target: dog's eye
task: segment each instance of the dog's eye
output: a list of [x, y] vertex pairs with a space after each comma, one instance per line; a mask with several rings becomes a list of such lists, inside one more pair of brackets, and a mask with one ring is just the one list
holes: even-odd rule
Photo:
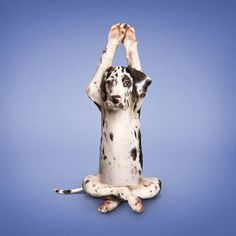
[[123, 83], [124, 87], [130, 87], [131, 86], [131, 82], [129, 80], [125, 80]]

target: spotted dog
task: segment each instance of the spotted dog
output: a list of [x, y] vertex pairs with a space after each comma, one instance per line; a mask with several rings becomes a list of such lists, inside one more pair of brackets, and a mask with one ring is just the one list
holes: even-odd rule
[[[107, 200], [97, 209], [103, 213], [107, 213], [117, 208], [122, 201], [127, 201], [131, 208], [138, 213], [143, 212], [144, 208], [141, 199], [153, 198], [161, 191], [161, 182], [158, 178], [152, 177], [147, 178], [143, 176], [143, 161], [140, 126], [140, 112], [142, 104], [148, 88], [151, 83], [151, 79], [142, 72], [137, 47], [137, 42], [134, 28], [127, 24], [117, 24], [112, 26], [108, 36], [108, 40], [107, 45], [101, 56], [99, 65], [93, 79], [86, 89], [89, 97], [97, 106], [101, 112], [101, 138], [100, 147], [99, 170], [98, 174], [85, 177], [81, 188], [70, 190], [55, 189], [55, 191], [62, 194], [75, 193], [83, 191], [94, 197], [103, 197]], [[128, 63], [128, 67], [119, 66], [117, 67], [112, 67], [112, 62], [117, 48], [122, 42], [126, 51], [126, 58]]]

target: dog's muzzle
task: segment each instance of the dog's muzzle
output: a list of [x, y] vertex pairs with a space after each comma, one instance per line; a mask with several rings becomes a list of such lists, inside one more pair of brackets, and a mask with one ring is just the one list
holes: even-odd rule
[[122, 99], [121, 96], [117, 95], [113, 95], [109, 97], [106, 102], [106, 106], [110, 109], [115, 110], [127, 110], [128, 107], [122, 103]]

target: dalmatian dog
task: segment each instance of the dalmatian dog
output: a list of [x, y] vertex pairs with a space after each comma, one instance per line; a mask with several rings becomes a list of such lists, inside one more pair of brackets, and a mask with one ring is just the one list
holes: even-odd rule
[[[151, 79], [142, 72], [141, 66], [137, 49], [137, 41], [134, 28], [127, 24], [119, 23], [111, 27], [108, 37], [108, 41], [106, 47], [101, 56], [99, 65], [97, 69], [94, 77], [86, 89], [88, 96], [97, 106], [101, 113], [101, 136], [99, 166], [99, 171], [97, 175], [90, 175], [84, 178], [82, 188], [66, 190], [56, 189], [54, 191], [61, 194], [77, 193], [83, 191], [94, 197], [105, 198], [105, 202], [97, 210], [103, 213], [107, 213], [117, 208], [122, 201], [127, 201], [133, 211], [140, 213], [144, 211], [144, 207], [141, 199], [147, 199], [155, 197], [161, 191], [161, 181], [156, 177], [143, 177], [143, 159], [141, 142], [140, 121], [140, 112], [142, 104], [148, 88], [151, 83]], [[112, 67], [112, 63], [116, 50], [122, 42], [126, 51], [126, 58], [128, 63], [128, 67], [119, 66], [117, 67]]]

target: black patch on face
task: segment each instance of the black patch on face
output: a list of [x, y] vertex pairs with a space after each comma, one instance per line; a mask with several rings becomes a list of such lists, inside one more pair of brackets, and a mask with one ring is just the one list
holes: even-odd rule
[[136, 160], [137, 156], [137, 149], [135, 148], [134, 147], [131, 151], [131, 155], [134, 161]]
[[113, 141], [113, 133], [111, 133], [109, 134], [111, 141]]
[[85, 183], [86, 184], [90, 182], [90, 180], [86, 180]]
[[122, 77], [123, 86], [126, 87], [130, 88], [131, 86], [131, 79], [126, 75], [124, 75], [123, 79]]
[[107, 156], [105, 154], [103, 158], [105, 161], [107, 158]]
[[106, 79], [110, 77], [111, 74], [114, 69], [113, 67], [109, 67], [105, 72], [106, 76]]
[[71, 190], [63, 190], [63, 193], [66, 194], [70, 194], [71, 192]]
[[[130, 74], [133, 79], [133, 85], [132, 96], [134, 101], [133, 101], [135, 105], [134, 106], [134, 111], [136, 108], [136, 103], [140, 97], [143, 98], [145, 97], [147, 90], [152, 81], [149, 79], [147, 79], [147, 76], [142, 72], [128, 66], [126, 69], [126, 71]], [[137, 90], [137, 84], [145, 80], [146, 80], [144, 84], [141, 89], [140, 88], [138, 92]]]
[[109, 78], [109, 77], [114, 69], [113, 67], [109, 67], [105, 72], [100, 86], [101, 94], [101, 96], [104, 102], [105, 101], [107, 100], [106, 83], [106, 79]]
[[139, 160], [141, 168], [143, 168], [143, 156], [142, 151], [141, 138], [141, 134], [140, 129], [138, 134], [139, 144]]

